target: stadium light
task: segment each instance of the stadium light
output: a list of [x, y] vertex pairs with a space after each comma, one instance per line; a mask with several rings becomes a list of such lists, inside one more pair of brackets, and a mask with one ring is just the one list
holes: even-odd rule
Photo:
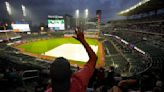
[[77, 8], [76, 13], [76, 18], [79, 18], [79, 10]]
[[11, 15], [12, 14], [10, 4], [7, 2], [5, 2], [6, 8], [9, 15]]
[[88, 9], [85, 9], [85, 18], [88, 18]]
[[78, 8], [75, 12], [76, 18], [76, 26], [78, 26], [79, 22], [79, 11]]
[[[85, 9], [84, 13], [85, 11], [85, 25], [87, 24], [88, 20], [88, 9]], [[87, 26], [85, 26], [85, 30], [86, 28], [87, 30]]]
[[23, 16], [26, 16], [26, 9], [24, 5], [22, 5]]

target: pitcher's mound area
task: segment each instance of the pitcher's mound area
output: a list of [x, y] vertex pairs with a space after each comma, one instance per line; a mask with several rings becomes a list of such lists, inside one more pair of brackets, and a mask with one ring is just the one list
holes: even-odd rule
[[[82, 46], [84, 45], [78, 44], [65, 44], [61, 45], [53, 49], [48, 51], [49, 52], [45, 52], [45, 55], [55, 57], [63, 57], [70, 60], [78, 61], [87, 62], [89, 58], [87, 53], [84, 47]], [[96, 45], [90, 45], [94, 52], [97, 53], [98, 49], [98, 46]]]

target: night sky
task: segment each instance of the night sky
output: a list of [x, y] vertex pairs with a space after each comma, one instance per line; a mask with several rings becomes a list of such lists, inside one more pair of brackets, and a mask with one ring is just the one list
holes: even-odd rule
[[23, 15], [22, 16], [21, 5], [24, 4], [27, 10], [27, 17], [33, 20], [33, 24], [38, 24], [41, 22], [46, 22], [48, 14], [49, 15], [61, 15], [68, 14], [74, 16], [75, 14], [75, 10], [78, 9], [80, 10], [80, 16], [83, 17], [84, 15], [84, 10], [87, 8], [89, 11], [89, 17], [95, 17], [96, 13], [96, 10], [100, 9], [101, 11], [102, 9], [102, 18], [103, 22], [108, 22], [106, 21], [113, 20], [122, 18], [124, 17], [117, 16], [117, 13], [122, 10], [126, 9], [131, 6], [137, 4], [137, 3], [142, 0], [0, 0], [0, 18], [5, 18], [3, 17], [7, 16], [7, 12], [5, 7], [5, 3], [3, 2], [7, 1], [9, 2], [12, 8], [12, 13], [11, 17], [16, 20], [21, 19]]

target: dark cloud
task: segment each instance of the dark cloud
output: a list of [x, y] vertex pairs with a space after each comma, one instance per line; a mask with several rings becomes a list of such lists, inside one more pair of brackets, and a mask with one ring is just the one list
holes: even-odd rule
[[117, 14], [118, 12], [127, 8], [135, 4], [141, 0], [0, 0], [0, 8], [1, 14], [0, 12], [0, 17], [6, 17], [3, 15], [7, 14], [7, 11], [6, 11], [4, 2], [7, 1], [10, 3], [13, 8], [13, 10], [14, 14], [12, 15], [15, 19], [19, 19], [22, 15], [21, 8], [21, 4], [23, 4], [27, 7], [28, 11], [28, 16], [34, 21], [35, 25], [36, 23], [45, 22], [47, 18], [47, 15], [62, 15], [67, 14], [74, 15], [76, 9], [78, 9], [80, 10], [80, 14], [81, 16], [84, 15], [84, 11], [87, 7], [88, 8], [90, 17], [94, 17], [97, 9], [101, 9], [102, 11], [102, 19], [105, 21], [121, 18], [123, 17], [117, 16]]

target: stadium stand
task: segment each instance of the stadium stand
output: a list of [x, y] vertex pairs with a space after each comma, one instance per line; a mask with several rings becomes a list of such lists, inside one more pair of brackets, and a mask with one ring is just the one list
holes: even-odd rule
[[18, 34], [11, 31], [12, 32], [0, 32], [0, 39], [5, 40], [6, 40], [20, 36]]
[[[155, 13], [156, 14], [152, 16], [138, 17], [133, 17], [133, 15], [135, 16], [146, 12], [155, 10], [162, 9], [164, 4], [162, 0], [150, 0], [149, 2], [134, 9], [129, 11], [130, 12], [119, 14], [124, 16], [128, 16], [128, 20], [119, 20], [111, 21], [103, 28], [103, 32], [101, 33], [106, 34], [106, 39], [107, 39], [113, 42], [116, 47], [117, 48], [123, 53], [129, 62], [130, 64], [130, 70], [134, 75], [134, 76], [127, 79], [132, 78], [139, 79], [140, 84], [138, 84], [141, 92], [151, 91], [155, 89], [153, 89], [156, 85], [157, 80], [161, 80], [162, 76], [161, 75], [162, 71], [163, 59], [164, 56], [163, 51], [164, 53], [163, 44], [163, 18], [164, 20], [163, 14], [159, 14]], [[136, 46], [145, 52], [147, 53], [143, 54], [142, 54], [133, 50], [134, 46]], [[162, 92], [162, 89], [160, 87], [159, 92]], [[127, 61], [123, 59], [121, 60], [118, 61]], [[110, 58], [112, 58], [112, 53], [111, 54], [110, 52], [111, 56]], [[113, 50], [108, 50], [112, 52], [113, 52]], [[109, 60], [107, 61], [111, 62], [113, 61]], [[121, 71], [123, 68], [120, 67]], [[127, 42], [120, 41], [123, 40]], [[106, 55], [108, 55], [106, 50]], [[121, 63], [121, 65], [125, 65], [124, 64]], [[103, 43], [107, 43], [106, 41]], [[117, 56], [114, 57], [118, 58]], [[109, 56], [108, 58], [105, 59], [109, 59]], [[117, 59], [114, 60], [117, 61]], [[117, 69], [116, 72], [118, 72]]]

